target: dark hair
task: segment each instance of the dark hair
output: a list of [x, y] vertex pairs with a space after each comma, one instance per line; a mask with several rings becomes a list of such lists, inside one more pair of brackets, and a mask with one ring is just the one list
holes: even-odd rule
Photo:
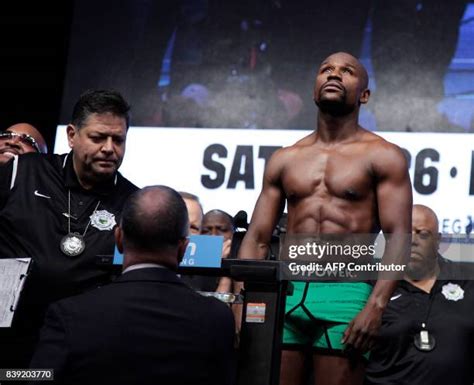
[[177, 191], [167, 186], [149, 186], [135, 192], [129, 197], [124, 206], [122, 213], [121, 225], [124, 236], [124, 244], [137, 250], [148, 251], [159, 251], [171, 246], [176, 246], [179, 240], [185, 238], [188, 233], [188, 215], [185, 203]]
[[114, 90], [87, 90], [80, 96], [73, 109], [72, 119], [71, 123], [79, 129], [82, 127], [89, 116], [94, 113], [101, 114], [110, 113], [119, 117], [125, 118], [127, 127], [128, 130], [130, 118], [129, 113], [130, 107], [121, 94]]

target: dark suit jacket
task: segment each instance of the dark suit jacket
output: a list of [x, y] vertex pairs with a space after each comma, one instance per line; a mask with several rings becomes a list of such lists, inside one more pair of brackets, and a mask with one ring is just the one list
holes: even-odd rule
[[30, 368], [53, 368], [56, 384], [143, 384], [166, 385], [174, 384], [193, 385], [232, 384], [234, 373], [234, 321], [232, 313], [228, 307], [214, 298], [203, 297], [184, 284], [172, 271], [162, 268], [144, 268], [125, 273], [109, 285], [82, 295], [65, 299], [55, 303], [49, 308], [41, 334], [41, 339], [31, 363]]

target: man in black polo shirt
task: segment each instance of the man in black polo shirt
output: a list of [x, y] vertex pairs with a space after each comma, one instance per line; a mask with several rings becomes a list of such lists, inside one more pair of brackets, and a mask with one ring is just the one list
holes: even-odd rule
[[0, 169], [0, 254], [1, 258], [29, 257], [33, 259], [32, 269], [25, 285], [12, 329], [1, 340], [0, 367], [27, 367], [47, 305], [53, 301], [82, 292], [106, 283], [111, 279], [107, 267], [100, 264], [100, 255], [113, 255], [114, 245], [113, 229], [119, 220], [122, 207], [128, 196], [138, 188], [117, 172], [124, 157], [126, 136], [129, 125], [129, 105], [118, 92], [105, 90], [85, 91], [74, 107], [71, 123], [67, 127], [68, 142], [72, 150], [69, 154], [59, 155], [26, 154], [15, 158]]
[[474, 318], [472, 314], [474, 306], [474, 289], [472, 281], [458, 278], [469, 278], [469, 263], [461, 264], [448, 261], [440, 256], [438, 252], [440, 236], [438, 232], [438, 220], [434, 212], [426, 206], [414, 205], [412, 220], [412, 237], [411, 257], [405, 279], [394, 292], [383, 315], [382, 325], [377, 346], [371, 353], [370, 360], [366, 373], [366, 384], [421, 385], [472, 385], [474, 381], [474, 372], [472, 362], [474, 355]]

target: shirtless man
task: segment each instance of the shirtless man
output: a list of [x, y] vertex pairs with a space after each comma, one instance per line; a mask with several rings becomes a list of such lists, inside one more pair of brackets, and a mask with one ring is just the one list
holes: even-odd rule
[[[358, 125], [359, 105], [367, 103], [370, 95], [367, 72], [360, 62], [350, 54], [339, 52], [326, 58], [319, 68], [314, 89], [314, 100], [319, 109], [316, 131], [289, 147], [283, 148], [274, 153], [265, 171], [262, 190], [254, 211], [249, 229], [240, 248], [239, 257], [246, 259], [265, 258], [272, 232], [287, 202], [288, 212], [287, 234], [311, 234], [378, 233], [381, 229], [385, 235], [393, 234], [393, 241], [387, 244], [383, 258], [409, 258], [409, 243], [402, 241], [411, 230], [412, 195], [406, 160], [399, 148]], [[301, 308], [286, 316], [285, 324], [280, 384], [300, 385], [303, 380], [305, 350], [312, 349], [315, 384], [361, 384], [364, 376], [364, 361], [360, 353], [369, 350], [380, 326], [382, 313], [397, 283], [390, 280], [378, 280], [373, 288], [365, 283], [340, 283], [312, 282], [308, 293], [304, 290], [305, 282], [295, 282], [294, 296], [287, 296], [287, 310], [310, 298], [305, 307], [314, 313], [311, 318]], [[338, 309], [335, 301], [325, 299], [331, 309], [319, 308], [318, 299], [322, 296], [345, 298], [352, 293], [354, 298], [350, 304], [352, 314], [345, 309]], [[341, 323], [342, 313], [350, 315], [346, 323]], [[325, 286], [318, 293], [318, 285]], [[315, 329], [322, 327], [322, 333]]]

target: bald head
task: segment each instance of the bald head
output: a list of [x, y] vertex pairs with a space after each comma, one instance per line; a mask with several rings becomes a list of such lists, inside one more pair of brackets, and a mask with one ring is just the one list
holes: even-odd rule
[[47, 147], [44, 139], [40, 132], [33, 126], [27, 123], [18, 123], [7, 128], [5, 132], [14, 134], [12, 135], [3, 135], [0, 139], [0, 164], [6, 163], [14, 156], [34, 152], [47, 153]]
[[[45, 141], [42, 135], [35, 127], [30, 124], [26, 123], [19, 123], [11, 126], [4, 131], [12, 132], [29, 135], [34, 138], [37, 143], [41, 153], [47, 153], [47, 146]], [[31, 150], [27, 152], [32, 152]]]
[[224, 236], [224, 240], [231, 239], [234, 231], [233, 220], [232, 216], [226, 212], [218, 209], [215, 209], [210, 211], [205, 214], [202, 223], [202, 229], [200, 233], [210, 235], [220, 235]]
[[418, 204], [413, 205], [412, 218], [413, 228], [422, 228], [427, 229], [433, 234], [437, 234], [439, 230], [439, 224], [437, 216], [434, 211], [430, 208], [426, 206]]
[[437, 217], [433, 210], [426, 206], [422, 205], [414, 205], [412, 213], [412, 233], [411, 256], [406, 273], [408, 277], [414, 280], [421, 280], [434, 277], [436, 273], [438, 264], [438, 253], [440, 237], [438, 227], [439, 226]]
[[139, 190], [130, 196], [124, 206], [122, 214], [121, 227], [123, 234], [123, 246], [125, 253], [129, 250], [151, 254], [155, 253], [159, 254], [176, 248], [181, 240], [185, 239], [188, 233], [188, 216], [185, 203], [179, 194], [174, 190], [166, 186], [150, 186]]
[[322, 67], [325, 63], [329, 63], [335, 60], [343, 62], [350, 66], [355, 68], [360, 78], [362, 87], [364, 88], [368, 88], [369, 77], [367, 71], [363, 65], [359, 60], [359, 59], [352, 55], [346, 52], [338, 52], [328, 56], [321, 64]]
[[313, 100], [318, 107], [321, 116], [327, 116], [331, 118], [351, 115], [357, 119], [360, 106], [368, 102], [370, 95], [370, 91], [368, 88], [368, 75], [366, 70], [359, 60], [351, 54], [344, 52], [337, 52], [327, 57], [321, 64], [317, 73], [313, 96]]

